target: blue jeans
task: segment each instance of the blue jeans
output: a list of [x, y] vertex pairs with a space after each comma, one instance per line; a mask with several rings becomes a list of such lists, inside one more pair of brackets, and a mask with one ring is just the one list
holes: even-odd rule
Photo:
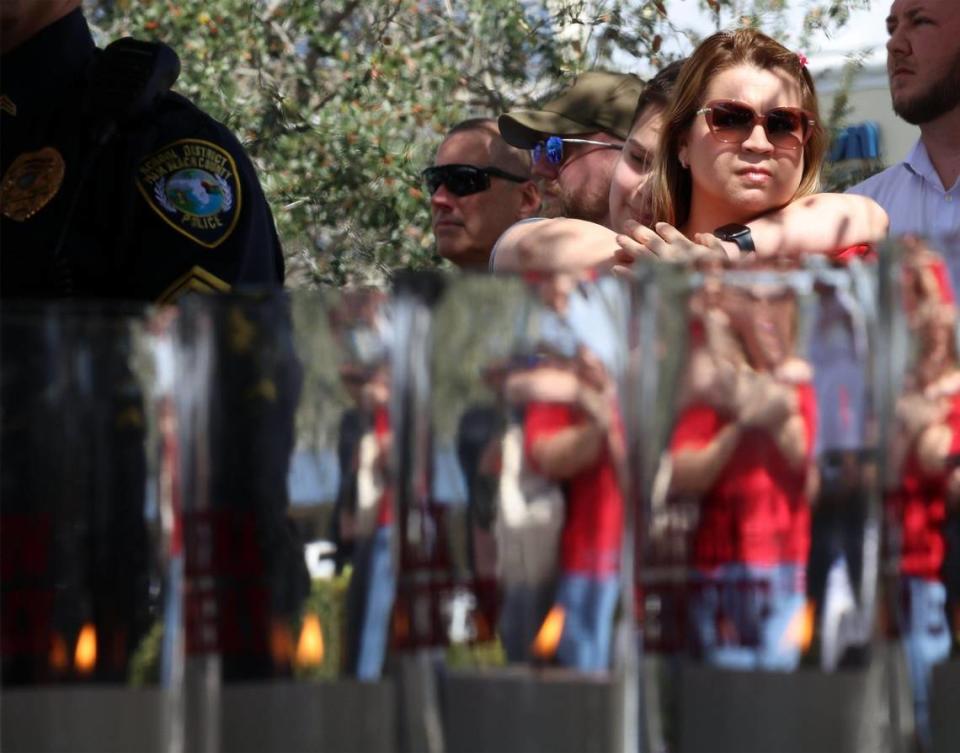
[[801, 615], [805, 602], [805, 594], [797, 585], [798, 565], [754, 566], [732, 562], [708, 573], [698, 573], [694, 576], [693, 589], [689, 602], [692, 627], [699, 652], [707, 663], [724, 669], [793, 671], [799, 663], [802, 648], [787, 634], [790, 624]]
[[371, 537], [357, 542], [353, 559], [354, 567], [349, 586], [348, 603], [349, 656], [348, 665], [359, 680], [378, 680], [382, 672], [389, 632], [390, 618], [395, 595], [396, 581], [391, 549], [391, 538], [392, 526], [379, 526]]
[[179, 650], [178, 641], [185, 641], [185, 629], [183, 625], [184, 575], [185, 558], [182, 554], [170, 560], [167, 571], [168, 577], [165, 586], [163, 617], [163, 635], [160, 661], [161, 665], [160, 674], [162, 687], [170, 687], [174, 674], [174, 662], [178, 660]]
[[558, 660], [562, 665], [584, 671], [601, 671], [609, 668], [613, 620], [618, 594], [618, 579], [616, 574], [604, 576], [591, 576], [576, 574], [562, 574], [558, 582], [556, 603], [563, 608], [565, 616], [562, 634], [557, 653]]
[[905, 576], [902, 580], [903, 628], [904, 643], [911, 680], [917, 734], [927, 750], [930, 746], [929, 698], [932, 666], [946, 659], [949, 655], [951, 636], [945, 608], [946, 590], [943, 583]]

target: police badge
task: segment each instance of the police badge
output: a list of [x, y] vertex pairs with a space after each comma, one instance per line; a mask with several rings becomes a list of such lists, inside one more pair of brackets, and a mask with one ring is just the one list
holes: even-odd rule
[[23, 222], [36, 214], [57, 194], [63, 181], [65, 169], [64, 159], [58, 151], [50, 146], [36, 151], [19, 155], [9, 167], [4, 175], [0, 189], [0, 209], [3, 215], [18, 222]]
[[228, 238], [238, 222], [241, 205], [241, 193], [237, 167], [231, 155], [216, 144], [201, 140], [185, 139], [167, 145], [143, 160], [138, 167], [137, 186], [150, 207], [169, 225], [198, 244], [207, 248], [215, 248]]

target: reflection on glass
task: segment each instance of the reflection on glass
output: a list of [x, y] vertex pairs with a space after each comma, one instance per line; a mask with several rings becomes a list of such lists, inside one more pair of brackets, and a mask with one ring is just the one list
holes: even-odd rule
[[378, 679], [383, 669], [395, 590], [395, 567], [391, 541], [395, 515], [392, 494], [391, 464], [392, 440], [389, 411], [390, 395], [389, 335], [390, 327], [385, 293], [371, 288], [344, 292], [339, 304], [329, 312], [331, 330], [342, 355], [338, 377], [351, 403], [340, 418], [337, 440], [340, 474], [334, 521], [339, 552], [351, 551], [352, 572], [346, 597], [346, 638], [344, 668], [347, 674], [366, 680]]
[[[795, 712], [796, 692], [826, 699], [843, 685], [822, 672], [851, 668], [858, 684], [843, 690], [847, 722], [811, 727], [790, 744], [790, 749], [834, 747], [854, 733], [850, 720], [858, 720], [873, 620], [879, 537], [873, 484], [877, 429], [872, 417], [870, 327], [872, 288], [854, 271], [817, 264], [801, 270], [758, 265], [732, 270], [708, 269], [688, 273], [688, 295], [669, 306], [676, 316], [686, 313], [685, 337], [661, 343], [662, 350], [686, 348], [685, 362], [676, 392], [674, 418], [640, 523], [638, 582], [646, 665], [650, 743], [673, 749], [768, 749], [775, 746], [784, 719]], [[813, 685], [805, 691], [777, 679], [803, 669]], [[748, 729], [735, 721], [762, 700], [764, 711], [753, 715]], [[670, 385], [662, 385], [660, 401], [671, 399]], [[736, 678], [749, 675], [751, 692]]]
[[805, 572], [809, 549], [809, 496], [816, 479], [812, 455], [816, 426], [816, 403], [810, 364], [795, 354], [797, 304], [794, 292], [783, 284], [758, 282], [744, 286], [708, 286], [698, 299], [701, 331], [694, 334], [687, 388], [671, 442], [671, 494], [694, 496], [699, 506], [699, 522], [691, 540], [692, 590], [690, 596], [691, 635], [697, 652], [713, 665], [731, 668], [794, 669], [805, 641]]
[[206, 689], [215, 675], [227, 682], [273, 679], [332, 679], [344, 674], [366, 680], [378, 679], [384, 667], [394, 593], [393, 509], [392, 505], [389, 348], [391, 329], [387, 294], [373, 288], [315, 294], [209, 298], [185, 302], [178, 320], [178, 383], [176, 392], [185, 557], [184, 613], [188, 666]]
[[[171, 476], [162, 446], [166, 417], [160, 400], [170, 377], [162, 341], [162, 312], [109, 303], [58, 303], [4, 306], [0, 320], [0, 542], [2, 561], [0, 599], [3, 705], [3, 746], [18, 749], [90, 748], [98, 746], [104, 722], [97, 712], [119, 699], [119, 713], [158, 721], [145, 730], [120, 722], [116, 738], [150, 748], [177, 748], [183, 728], [168, 700], [180, 693], [179, 676], [171, 670], [176, 643], [182, 636], [173, 606], [179, 593], [172, 566], [175, 557], [168, 495], [163, 481]], [[127, 686], [149, 689], [142, 692], [125, 692]]]
[[877, 472], [875, 463], [876, 425], [872, 416], [868, 335], [864, 313], [848, 288], [822, 279], [815, 288], [816, 305], [809, 351], [814, 370], [814, 386], [817, 396], [819, 416], [815, 453], [819, 475], [818, 492], [812, 499], [811, 550], [808, 572], [808, 594], [815, 609], [817, 646], [821, 668], [827, 671], [846, 665], [861, 665], [870, 635], [876, 591], [879, 545], [879, 526], [873, 503]]
[[157, 677], [143, 672], [139, 654], [157, 652], [151, 626], [161, 610], [158, 599], [165, 557], [151, 473], [157, 466], [150, 446], [157, 427], [148, 400], [154, 367], [144, 311], [113, 306], [54, 305], [4, 309], [2, 320], [2, 381], [0, 385], [0, 464], [2, 512], [2, 678], [4, 686], [86, 682], [152, 683]]
[[[616, 280], [595, 282], [564, 273], [530, 276], [525, 281], [466, 278], [452, 282], [435, 308], [431, 373], [433, 493], [449, 522], [462, 520], [465, 526], [447, 525], [452, 586], [470, 585], [465, 597], [449, 593], [447, 614], [456, 614], [458, 597], [467, 623], [447, 620], [446, 641], [463, 649], [451, 655], [454, 661], [556, 664], [589, 672], [610, 668], [613, 619], [619, 593], [618, 573], [623, 524], [621, 480], [624, 453], [618, 382], [623, 353], [619, 338], [627, 304]], [[456, 456], [455, 483], [447, 482], [443, 457]], [[463, 487], [461, 496], [450, 487]]]
[[[533, 345], [531, 368], [516, 374], [515, 395], [522, 397], [524, 459], [531, 470], [560, 491], [554, 519], [559, 524], [555, 584], [551, 610], [544, 621], [536, 646], [544, 659], [554, 647], [557, 664], [583, 671], [609, 670], [614, 612], [618, 600], [620, 553], [623, 535], [623, 502], [621, 482], [624, 447], [614, 352], [603, 348], [617, 342], [618, 334], [605, 306], [602, 289], [578, 279], [569, 273], [554, 273], [532, 283], [540, 303], [538, 336]], [[525, 393], [519, 389], [521, 375], [526, 380]]]
[[916, 735], [925, 749], [931, 744], [931, 693], [933, 668], [946, 660], [957, 643], [960, 623], [957, 605], [957, 515], [960, 490], [960, 362], [957, 345], [957, 307], [950, 267], [945, 258], [918, 242], [906, 244], [901, 281], [902, 304], [913, 349], [895, 411], [895, 427], [891, 437], [891, 464], [897, 484], [888, 496], [891, 529], [899, 557], [899, 584], [895, 606], [905, 648], [914, 701]]
[[247, 680], [290, 675], [293, 667], [296, 623], [309, 586], [300, 540], [288, 515], [287, 477], [294, 439], [294, 417], [302, 389], [303, 367], [294, 350], [289, 303], [281, 297], [258, 299], [226, 298], [192, 300], [179, 317], [181, 357], [197, 364], [196, 371], [183, 370], [178, 390], [181, 448], [184, 469], [183, 524], [185, 552], [185, 590], [184, 613], [187, 656], [217, 658], [225, 680]]

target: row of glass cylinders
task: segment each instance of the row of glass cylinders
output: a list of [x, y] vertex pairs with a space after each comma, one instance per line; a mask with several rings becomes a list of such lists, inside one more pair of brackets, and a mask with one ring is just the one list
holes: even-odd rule
[[[781, 729], [786, 750], [818, 728], [810, 698], [837, 696], [843, 744], [948, 750], [960, 746], [946, 697], [957, 686], [960, 633], [960, 393], [956, 291], [960, 256], [917, 247], [884, 249], [879, 262], [838, 267], [821, 260], [736, 269], [641, 266], [632, 280], [568, 273], [499, 277], [399, 274], [391, 287], [189, 298], [167, 310], [80, 302], [4, 307], [2, 319], [2, 675], [4, 695], [138, 685], [155, 689], [161, 722], [147, 748], [227, 750], [218, 726], [229, 689], [270, 680], [296, 687], [361, 680], [373, 686], [415, 676], [426, 690], [411, 713], [425, 725], [429, 746], [455, 749], [465, 721], [451, 716], [450, 676], [473, 677], [474, 710], [503, 701], [501, 681], [606, 687], [605, 743], [626, 750], [763, 749], [757, 728]], [[536, 734], [502, 725], [503, 747]]]

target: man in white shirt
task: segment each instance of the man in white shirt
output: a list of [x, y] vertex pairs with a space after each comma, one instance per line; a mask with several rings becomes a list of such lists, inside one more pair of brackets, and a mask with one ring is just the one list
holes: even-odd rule
[[893, 109], [904, 120], [920, 127], [921, 137], [907, 159], [851, 188], [850, 192], [874, 198], [889, 214], [891, 235], [915, 234], [952, 245], [960, 244], [960, 43], [960, 14], [955, 0], [897, 0], [892, 4], [888, 18], [887, 64]]

